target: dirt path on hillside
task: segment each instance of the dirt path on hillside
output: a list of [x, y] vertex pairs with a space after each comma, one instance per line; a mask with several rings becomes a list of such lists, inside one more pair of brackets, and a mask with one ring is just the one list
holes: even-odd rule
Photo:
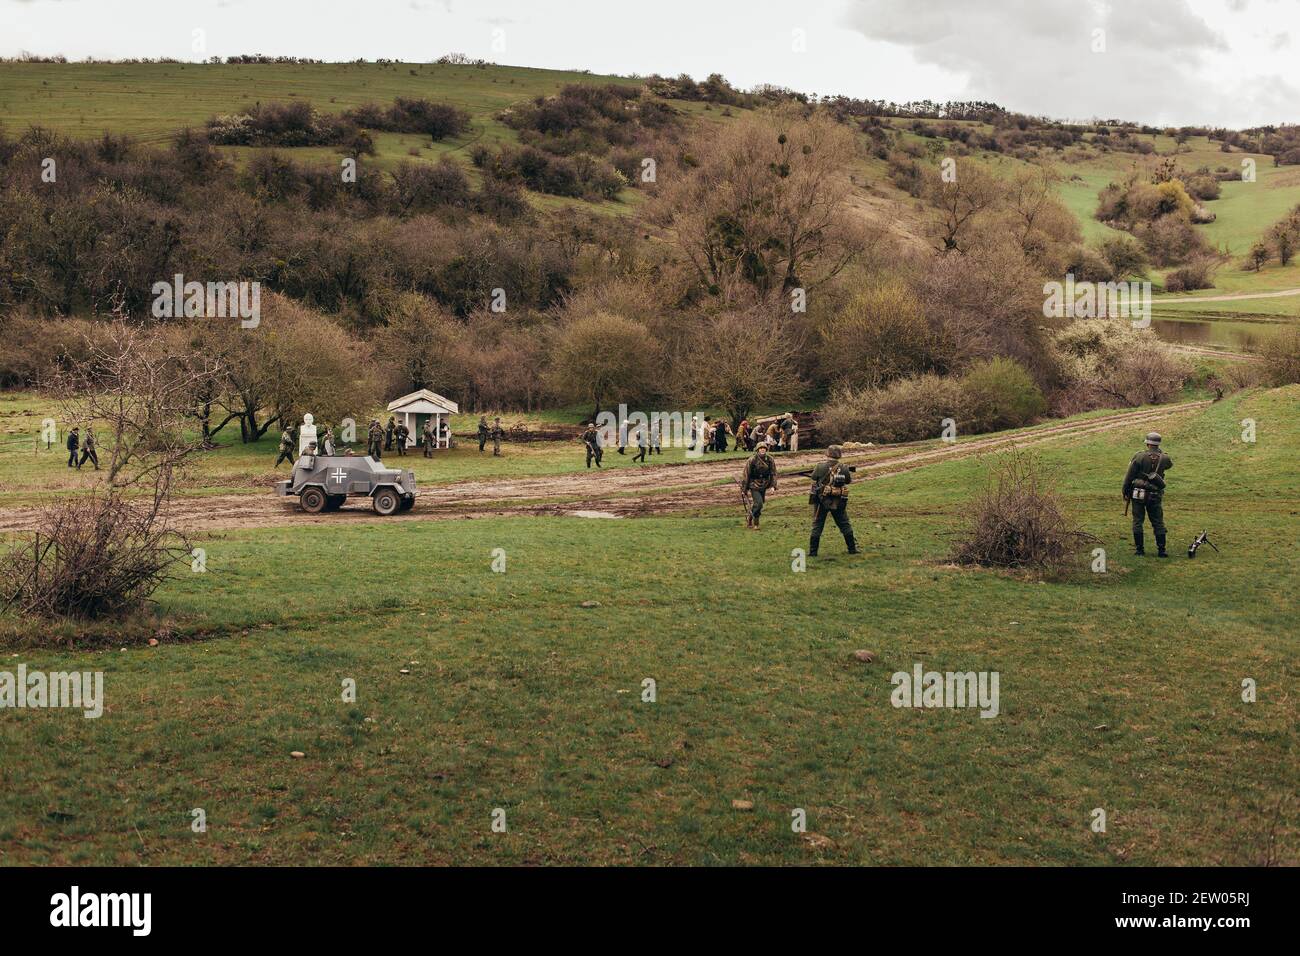
[[1188, 355], [1224, 358], [1247, 362], [1262, 362], [1262, 356], [1205, 346], [1200, 346], [1177, 343], [1165, 343], [1172, 351]]
[[1204, 297], [1191, 295], [1180, 297], [1165, 296], [1152, 299], [1152, 306], [1157, 307], [1163, 303], [1212, 302], [1226, 302], [1287, 297], [1300, 294], [1300, 287], [1286, 290], [1267, 292], [1228, 294]]
[[[178, 498], [169, 513], [177, 527], [192, 531], [359, 522], [440, 520], [505, 515], [567, 515], [582, 511], [593, 517], [637, 517], [688, 511], [734, 503], [741, 510], [736, 479], [743, 465], [740, 459], [679, 465], [663, 465], [523, 478], [493, 478], [424, 486], [413, 512], [385, 518], [376, 515], [363, 499], [353, 499], [338, 513], [314, 516], [301, 512], [295, 499], [276, 498], [268, 485], [265, 491], [245, 494]], [[858, 467], [855, 481], [869, 480], [921, 468], [938, 462], [1016, 447], [1025, 447], [1122, 428], [1132, 428], [1206, 406], [1208, 401], [1196, 401], [1066, 423], [1049, 424], [1014, 434], [998, 433], [955, 444], [920, 443], [848, 449], [843, 460]], [[809, 468], [824, 457], [821, 450], [778, 456], [779, 470], [785, 477], [774, 497], [807, 494], [807, 481], [786, 473]], [[31, 530], [40, 511], [36, 505], [0, 510], [0, 533]]]

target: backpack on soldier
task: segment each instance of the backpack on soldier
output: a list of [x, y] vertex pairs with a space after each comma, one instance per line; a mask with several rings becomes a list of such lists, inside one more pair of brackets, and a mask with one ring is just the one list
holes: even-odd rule
[[1134, 480], [1130, 496], [1132, 501], [1145, 501], [1152, 497], [1159, 497], [1164, 489], [1165, 483], [1159, 472], [1159, 467], [1164, 455], [1160, 452], [1152, 452], [1146, 455], [1150, 469], [1148, 473]]

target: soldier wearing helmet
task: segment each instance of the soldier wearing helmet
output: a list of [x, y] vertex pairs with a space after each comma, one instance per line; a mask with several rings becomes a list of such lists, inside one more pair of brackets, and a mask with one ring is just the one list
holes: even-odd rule
[[1158, 557], [1167, 557], [1166, 542], [1167, 532], [1163, 515], [1163, 496], [1166, 485], [1164, 473], [1173, 467], [1172, 459], [1161, 449], [1162, 435], [1152, 432], [1147, 435], [1144, 449], [1132, 458], [1123, 483], [1123, 496], [1132, 506], [1132, 529], [1136, 555], [1144, 555], [1144, 520], [1149, 518], [1158, 548]]

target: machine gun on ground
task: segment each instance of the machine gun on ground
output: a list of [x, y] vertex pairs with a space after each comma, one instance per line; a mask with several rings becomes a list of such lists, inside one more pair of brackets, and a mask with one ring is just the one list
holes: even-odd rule
[[1196, 538], [1189, 547], [1188, 554], [1189, 559], [1194, 558], [1198, 549], [1204, 544], [1209, 544], [1211, 548], [1218, 552], [1219, 550], [1208, 537], [1208, 532], [1203, 530]]

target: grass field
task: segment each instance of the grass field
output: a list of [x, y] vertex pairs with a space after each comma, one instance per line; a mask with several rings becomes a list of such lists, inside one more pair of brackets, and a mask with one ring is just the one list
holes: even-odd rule
[[[0, 726], [0, 764], [0, 861], [7, 863], [852, 863], [1251, 864], [1300, 861], [1296, 807], [1297, 537], [1300, 388], [1243, 394], [1160, 424], [1176, 463], [1167, 504], [1174, 560], [1130, 558], [1118, 480], [1139, 436], [1117, 431], [1042, 448], [1076, 512], [1108, 552], [1108, 571], [1044, 584], [946, 565], [943, 555], [990, 463], [969, 458], [855, 486], [852, 511], [866, 554], [849, 559], [833, 530], [806, 573], [792, 572], [791, 549], [805, 544], [806, 509], [794, 498], [775, 502], [762, 534], [747, 533], [730, 511], [619, 521], [520, 518], [223, 532], [206, 539], [208, 573], [183, 575], [164, 589], [160, 610], [178, 634], [207, 638], [85, 653], [13, 647], [4, 654], [10, 668], [104, 670], [107, 705], [98, 721], [67, 711], [5, 711]], [[919, 663], [936, 670], [996, 670], [1001, 676], [1000, 715], [892, 708], [890, 675]], [[1204, 527], [1222, 549], [1189, 561], [1177, 553]], [[805, 809], [812, 840], [790, 831], [793, 809]], [[1257, 421], [1257, 442], [1241, 442], [1241, 419]], [[1107, 833], [1088, 828], [1096, 807], [1107, 810]], [[1243, 679], [1258, 681], [1258, 702], [1242, 702]], [[208, 832], [191, 832], [192, 809], [205, 810]], [[494, 809], [504, 809], [509, 832], [492, 832]], [[850, 658], [857, 647], [878, 653], [870, 666]], [[343, 680], [356, 681], [356, 703], [341, 700]], [[656, 681], [656, 703], [642, 702], [644, 679]], [[504, 574], [491, 569], [494, 548], [508, 556]]]

